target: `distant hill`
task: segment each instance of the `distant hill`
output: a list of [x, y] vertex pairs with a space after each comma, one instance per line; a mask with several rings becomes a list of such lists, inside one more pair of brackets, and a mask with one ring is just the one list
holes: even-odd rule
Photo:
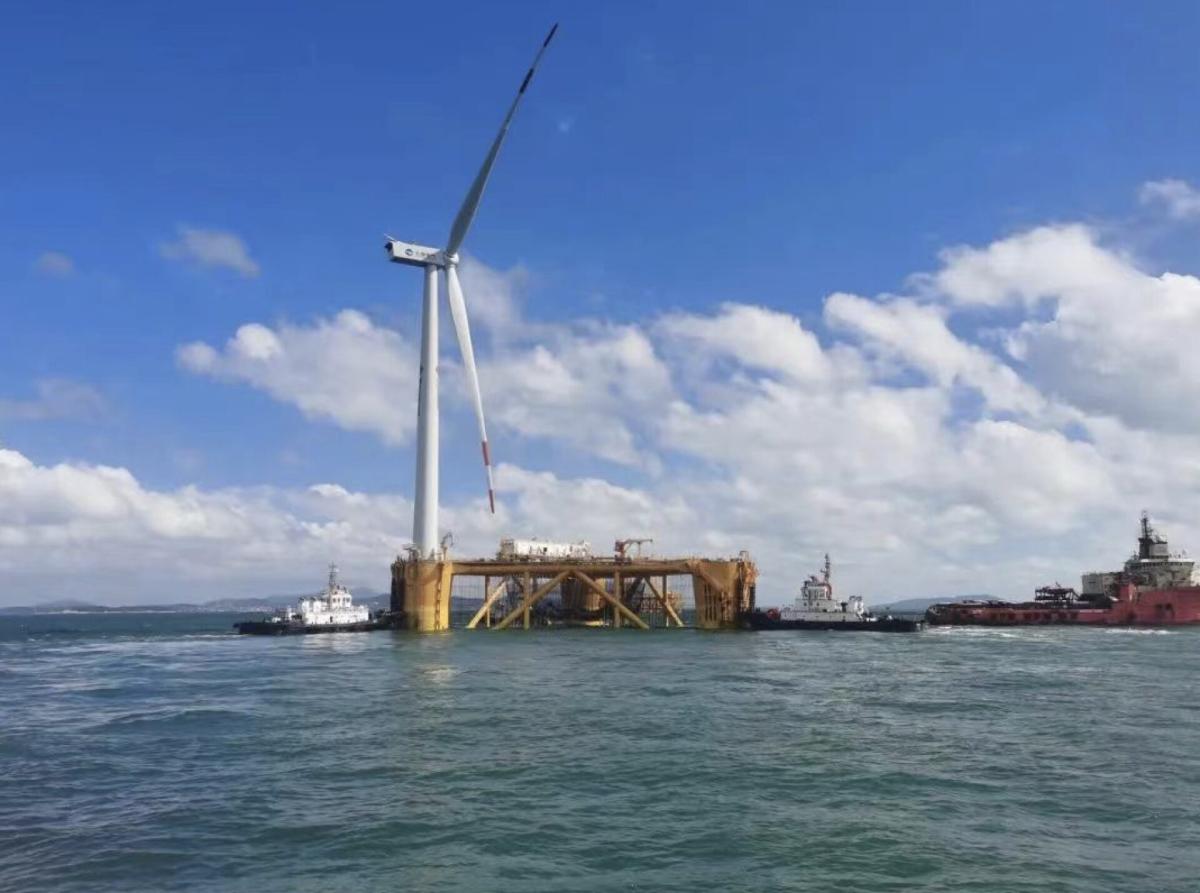
[[43, 603], [37, 607], [49, 611], [87, 611], [101, 609], [101, 606], [81, 600], [67, 599], [59, 599]]
[[[151, 612], [192, 613], [268, 613], [295, 603], [303, 596], [278, 594], [262, 597], [225, 598], [199, 603], [168, 603], [116, 606], [103, 605], [74, 599], [60, 599], [29, 606], [0, 607], [0, 614], [85, 613], [128, 613]], [[371, 608], [388, 607], [390, 595], [371, 592], [354, 592], [355, 601]]]
[[954, 595], [932, 598], [911, 598], [880, 605], [871, 605], [870, 609], [876, 613], [886, 612], [897, 613], [924, 613], [931, 605], [970, 600], [980, 601], [993, 600], [999, 600], [995, 596], [984, 594], [966, 594], [962, 595]]

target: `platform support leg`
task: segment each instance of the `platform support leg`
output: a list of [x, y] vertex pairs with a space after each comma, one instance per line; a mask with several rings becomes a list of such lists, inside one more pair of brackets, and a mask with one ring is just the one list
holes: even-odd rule
[[444, 631], [450, 628], [450, 584], [453, 574], [453, 566], [451, 562], [431, 560], [415, 560], [407, 562], [404, 569], [403, 622], [404, 627], [411, 630], [426, 632]]

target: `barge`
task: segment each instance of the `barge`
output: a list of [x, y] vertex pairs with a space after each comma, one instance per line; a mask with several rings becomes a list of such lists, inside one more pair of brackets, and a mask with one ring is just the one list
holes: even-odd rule
[[1153, 529], [1147, 514], [1142, 513], [1137, 552], [1127, 560], [1120, 571], [1084, 573], [1080, 591], [1055, 584], [1038, 589], [1032, 601], [1017, 603], [998, 601], [965, 601], [931, 606], [925, 615], [930, 625], [973, 625], [996, 626], [1059, 625], [1125, 626], [1157, 627], [1200, 624], [1200, 586], [1194, 581], [1194, 562], [1182, 556], [1171, 556], [1167, 540]]

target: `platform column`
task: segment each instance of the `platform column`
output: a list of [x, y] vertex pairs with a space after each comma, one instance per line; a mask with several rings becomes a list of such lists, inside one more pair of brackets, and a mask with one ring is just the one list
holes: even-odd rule
[[741, 613], [753, 609], [756, 569], [753, 563], [745, 559], [733, 561], [710, 561], [701, 559], [690, 562], [692, 571], [697, 627], [707, 629], [732, 628], [737, 626]]
[[526, 630], [531, 628], [531, 617], [529, 600], [533, 592], [533, 583], [531, 574], [525, 573], [522, 579], [522, 597], [525, 601], [525, 605], [522, 617], [523, 619], [523, 626]]
[[403, 601], [401, 608], [403, 628], [424, 632], [441, 631], [450, 629], [450, 588], [447, 582], [452, 579], [452, 566], [450, 562], [430, 560], [411, 560], [403, 563], [404, 583], [402, 591]]
[[[618, 603], [624, 603], [624, 594], [622, 576], [620, 572], [615, 572], [613, 579], [613, 594]], [[613, 618], [613, 629], [620, 629], [622, 625], [620, 612], [614, 603]]]

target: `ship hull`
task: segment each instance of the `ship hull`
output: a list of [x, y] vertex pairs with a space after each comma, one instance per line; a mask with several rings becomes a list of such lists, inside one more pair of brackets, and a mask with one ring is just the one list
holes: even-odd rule
[[752, 630], [804, 630], [849, 632], [856, 631], [879, 632], [918, 632], [925, 625], [925, 621], [888, 617], [849, 621], [792, 620], [772, 617], [761, 611], [755, 611], [743, 616], [742, 623], [744, 628]]
[[1122, 592], [1121, 597], [1108, 606], [1099, 607], [1082, 604], [1048, 604], [1033, 602], [1015, 604], [999, 603], [957, 603], [930, 607], [925, 620], [931, 625], [1022, 626], [1067, 625], [1119, 627], [1168, 627], [1200, 624], [1200, 587], [1181, 588]]
[[234, 628], [242, 635], [259, 635], [274, 636], [353, 632], [367, 632], [391, 628], [391, 622], [384, 617], [357, 623], [322, 625], [308, 625], [298, 622], [276, 622], [268, 620], [258, 621], [245, 621], [234, 624]]

